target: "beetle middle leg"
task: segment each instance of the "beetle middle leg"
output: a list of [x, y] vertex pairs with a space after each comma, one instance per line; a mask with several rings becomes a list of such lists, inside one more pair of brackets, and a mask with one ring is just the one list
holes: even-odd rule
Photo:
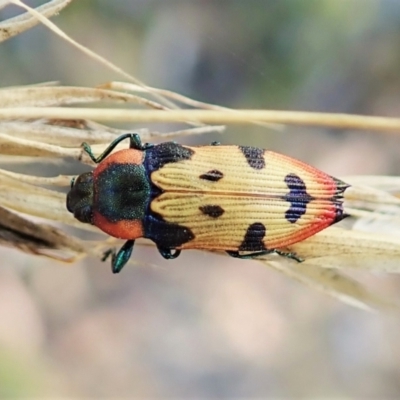
[[182, 250], [177, 250], [176, 248], [174, 253], [171, 252], [173, 251], [170, 251], [174, 249], [165, 248], [157, 245], [157, 248], [159, 252], [162, 257], [168, 260], [177, 258], [180, 255], [181, 251]]

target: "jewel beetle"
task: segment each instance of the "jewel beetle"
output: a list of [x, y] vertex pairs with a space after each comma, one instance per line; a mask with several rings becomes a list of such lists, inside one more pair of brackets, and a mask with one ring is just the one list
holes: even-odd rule
[[[254, 147], [230, 145], [220, 145], [216, 142], [206, 146], [186, 146], [172, 142], [157, 144], [143, 144], [137, 134], [130, 133], [117, 137], [97, 159], [88, 144], [83, 143], [83, 149], [97, 165], [94, 171], [81, 174], [71, 184], [71, 188], [67, 196], [67, 209], [81, 222], [95, 225], [107, 234], [127, 241], [118, 252], [112, 251], [105, 253], [105, 258], [112, 255], [112, 269], [114, 273], [119, 273], [131, 255], [136, 238], [148, 238], [155, 243], [160, 254], [167, 259], [177, 258], [182, 249], [224, 250], [232, 257], [251, 258], [274, 252], [301, 261], [294, 253], [286, 253], [281, 249], [303, 240], [346, 217], [343, 208], [343, 193], [349, 185], [305, 163], [281, 154]], [[111, 153], [117, 145], [125, 139], [129, 139], [129, 148]]]

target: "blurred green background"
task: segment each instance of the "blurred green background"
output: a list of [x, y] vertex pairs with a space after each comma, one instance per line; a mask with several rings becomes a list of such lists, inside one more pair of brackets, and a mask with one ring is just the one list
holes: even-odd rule
[[[256, 263], [240, 261], [196, 251], [186, 251], [174, 262], [163, 260], [153, 248], [137, 247], [134, 254], [135, 265], [130, 265], [118, 276], [112, 276], [109, 266], [93, 258], [71, 267], [1, 248], [0, 293], [0, 398], [24, 397], [232, 398], [400, 398], [400, 355], [398, 318], [358, 311], [318, 293]], [[173, 90], [200, 100], [231, 107], [340, 112], [398, 117], [400, 105], [400, 1], [392, 0], [76, 0], [53, 21], [75, 39], [152, 86]], [[400, 174], [400, 140], [393, 135], [290, 127], [279, 133], [250, 126], [230, 127], [224, 135], [184, 138], [185, 143], [207, 143], [212, 140], [265, 147], [302, 159], [334, 175], [359, 174]], [[43, 27], [37, 27], [0, 45], [0, 86], [22, 85], [54, 80], [73, 85], [94, 85], [121, 78], [82, 54]], [[396, 295], [400, 287], [398, 278], [359, 273], [356, 277], [381, 293]], [[2, 20], [16, 14], [16, 6], [0, 10]], [[35, 7], [44, 1], [25, 1]], [[173, 131], [173, 126], [163, 125], [163, 131]]]

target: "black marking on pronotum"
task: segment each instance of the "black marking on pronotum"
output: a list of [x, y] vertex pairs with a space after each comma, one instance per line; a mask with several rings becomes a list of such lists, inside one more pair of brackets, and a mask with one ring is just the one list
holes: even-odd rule
[[200, 179], [202, 179], [214, 182], [218, 181], [223, 177], [223, 173], [221, 171], [217, 170], [210, 170], [204, 174], [200, 175]]
[[306, 186], [304, 182], [300, 177], [292, 173], [285, 176], [285, 182], [289, 188], [290, 192], [283, 197], [284, 200], [291, 203], [290, 208], [285, 212], [285, 217], [288, 221], [292, 223], [296, 223], [306, 212], [308, 203], [315, 199], [307, 193]]
[[217, 205], [207, 205], [199, 207], [199, 210], [204, 214], [209, 216], [213, 218], [217, 218], [223, 215], [225, 211], [223, 208]]
[[257, 222], [250, 225], [247, 230], [244, 239], [242, 243], [238, 249], [240, 251], [261, 251], [266, 250], [263, 240], [264, 240], [266, 233], [266, 229], [265, 225], [259, 222]]
[[111, 222], [117, 222], [123, 220], [140, 220], [144, 218], [147, 209], [150, 193], [150, 183], [146, 176], [146, 172], [142, 164], [138, 165], [134, 164], [111, 164], [108, 168], [104, 169], [97, 177], [95, 187], [95, 195], [96, 211], [106, 218]]
[[194, 153], [193, 149], [188, 148], [176, 143], [172, 142], [165, 142], [146, 150], [146, 154], [144, 164], [149, 174], [154, 171], [161, 169], [164, 165], [190, 159]]
[[239, 148], [242, 152], [251, 168], [258, 170], [265, 168], [265, 158], [264, 156], [265, 150], [263, 149], [253, 147], [245, 146], [239, 146]]

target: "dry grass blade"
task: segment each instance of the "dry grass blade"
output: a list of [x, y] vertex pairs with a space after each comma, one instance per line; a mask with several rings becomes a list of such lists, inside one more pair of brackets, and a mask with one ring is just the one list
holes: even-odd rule
[[66, 187], [70, 184], [71, 180], [74, 176], [61, 175], [53, 177], [42, 177], [34, 176], [18, 173], [13, 172], [2, 169], [0, 169], [0, 175], [2, 175], [14, 179], [19, 182], [28, 183], [34, 185], [44, 185], [53, 186]]
[[[52, 258], [56, 260], [67, 262], [73, 262], [86, 253], [84, 246], [76, 239], [63, 233], [62, 231], [54, 227], [47, 225], [35, 223], [5, 209], [0, 206], [0, 244], [14, 247], [29, 254], [41, 255]], [[59, 253], [49, 253], [48, 250], [65, 250], [76, 253], [69, 257], [62, 257]]]
[[67, 148], [26, 139], [22, 139], [8, 135], [0, 133], [0, 150], [1, 154], [14, 155], [22, 155], [40, 157], [72, 157], [79, 160], [83, 151], [79, 148], [77, 149]]
[[135, 95], [121, 93], [121, 92], [95, 88], [77, 87], [53, 86], [34, 86], [30, 87], [22, 87], [0, 90], [0, 107], [8, 108], [11, 107], [43, 107], [55, 105], [65, 105], [81, 103], [98, 102], [102, 101], [117, 102], [131, 102], [145, 106], [151, 107], [157, 109], [166, 109], [157, 103], [156, 103]]
[[384, 235], [380, 233], [361, 232], [354, 230], [348, 230], [331, 227], [301, 242], [292, 245], [290, 249], [306, 260], [308, 264], [318, 265], [323, 268], [333, 268], [371, 270], [389, 272], [400, 272], [400, 239], [391, 235]]
[[187, 136], [200, 135], [208, 133], [223, 133], [227, 128], [223, 125], [220, 126], [216, 125], [210, 126], [203, 126], [195, 128], [192, 128], [165, 133], [153, 132], [149, 132], [149, 136], [142, 136], [142, 139], [145, 141], [155, 138], [169, 139], [170, 138]]
[[63, 215], [68, 215], [65, 211], [65, 195], [62, 193], [27, 184], [20, 181], [16, 181], [12, 178], [4, 175], [0, 175], [0, 203], [1, 205], [29, 215], [45, 218], [57, 221], [64, 221]]
[[115, 90], [124, 91], [143, 93], [149, 94], [156, 93], [176, 102], [179, 102], [185, 105], [195, 108], [203, 109], [226, 110], [231, 110], [228, 108], [216, 105], [195, 100], [177, 93], [167, 90], [146, 86], [145, 87], [135, 84], [124, 82], [109, 82], [99, 86], [99, 88]]
[[[345, 202], [347, 207], [351, 207], [353, 208], [358, 207], [359, 209], [374, 210], [384, 205], [389, 206], [400, 206], [400, 199], [384, 190], [370, 186], [365, 185], [356, 185], [352, 186], [346, 191], [345, 196]], [[357, 179], [349, 179], [345, 181], [353, 185], [353, 182], [357, 182]], [[396, 186], [392, 180], [391, 190], [395, 190]]]
[[115, 109], [77, 108], [71, 109], [53, 107], [33, 108], [29, 107], [23, 108], [12, 107], [0, 109], [0, 119], [37, 118], [86, 119], [99, 121], [128, 122], [142, 123], [147, 122], [173, 122], [196, 121], [213, 124], [247, 124], [253, 121], [291, 125], [297, 125], [315, 127], [325, 127], [339, 129], [367, 130], [379, 132], [390, 132], [397, 133], [400, 129], [400, 119], [394, 118], [341, 114], [262, 110], [241, 110], [227, 111], [205, 110], [143, 110]]
[[[93, 144], [93, 149], [96, 154], [102, 152], [108, 144], [117, 136], [128, 132], [127, 130], [113, 129], [85, 120], [71, 120], [68, 125], [68, 120], [59, 119], [49, 120], [41, 120], [32, 121], [0, 121], [0, 152], [4, 155], [11, 155], [43, 157], [70, 157], [88, 164], [93, 164], [88, 156], [82, 152], [81, 143], [85, 141]], [[187, 135], [195, 135], [212, 132], [223, 132], [226, 127], [220, 126], [205, 126], [201, 127], [191, 128], [174, 132], [165, 133], [150, 131], [143, 129], [139, 130], [135, 129], [135, 132], [140, 134], [143, 141], [149, 141], [158, 137], [173, 137]]]
[[[234, 112], [235, 110], [217, 105], [203, 102], [195, 100], [177, 93], [170, 91], [147, 86], [145, 87], [134, 84], [122, 82], [110, 82], [100, 86], [101, 88], [117, 90], [130, 91], [134, 92], [143, 93], [153, 94], [155, 93], [163, 97], [183, 104], [194, 108], [216, 110], [224, 110], [230, 112]], [[283, 130], [284, 127], [282, 125], [257, 122], [252, 123], [263, 126], [275, 130]]]
[[[38, 121], [24, 121], [0, 122], [0, 132], [8, 136], [39, 142], [52, 145], [56, 145], [66, 147], [76, 147], [77, 143], [87, 142], [94, 143], [109, 143], [119, 135], [126, 132], [125, 130], [114, 129], [111, 133], [102, 127], [91, 127], [83, 121], [74, 120], [69, 122], [76, 122], [79, 126], [66, 126], [68, 121], [58, 120], [40, 120]], [[139, 134], [144, 136], [149, 135], [147, 128], [146, 130], [138, 130]]]
[[[20, 87], [0, 90], [0, 108], [27, 107], [47, 107], [56, 105], [58, 106], [82, 103], [99, 102], [116, 102], [133, 103], [158, 110], [169, 111], [169, 108], [151, 100], [131, 94], [123, 93], [116, 91], [98, 88], [73, 87], [53, 86], [33, 86], [29, 87]], [[197, 126], [202, 124], [195, 122], [190, 122], [190, 124]], [[62, 118], [60, 115], [55, 118]]]
[[306, 261], [300, 264], [280, 262], [270, 262], [266, 264], [283, 273], [287, 276], [333, 297], [345, 303], [367, 311], [379, 310], [390, 311], [399, 311], [399, 306], [395, 303], [391, 302], [379, 295], [368, 290], [356, 281], [332, 269], [324, 269], [318, 266], [311, 264]]
[[[0, 23], [0, 42], [4, 41], [25, 31], [35, 26], [41, 22], [38, 19], [30, 13], [28, 12], [23, 14], [7, 20]], [[45, 4], [34, 9], [39, 13], [46, 17], [50, 17], [58, 13], [69, 4], [73, 0], [52, 0]], [[11, 2], [9, 1], [2, 3], [4, 6]]]
[[379, 176], [363, 175], [361, 176], [350, 176], [343, 178], [346, 182], [350, 182], [354, 185], [365, 186], [372, 187], [382, 191], [389, 191], [393, 193], [400, 193], [400, 177], [396, 176]]

